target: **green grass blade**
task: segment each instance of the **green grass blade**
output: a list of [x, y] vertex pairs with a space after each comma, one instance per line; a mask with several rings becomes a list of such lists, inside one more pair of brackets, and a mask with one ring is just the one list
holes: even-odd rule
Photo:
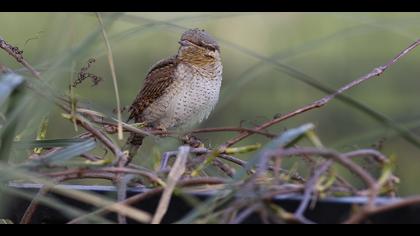
[[26, 149], [41, 148], [65, 147], [67, 147], [75, 144], [79, 144], [86, 141], [86, 139], [80, 138], [75, 138], [73, 139], [61, 139], [41, 140], [20, 141], [15, 142], [14, 145], [18, 148]]
[[[7, 120], [3, 127], [0, 130], [0, 160], [8, 160], [10, 154], [12, 143], [15, 137], [16, 131], [21, 117], [17, 115], [22, 111], [24, 107], [20, 105], [21, 102], [25, 94], [24, 94], [22, 86], [19, 86], [11, 92], [9, 98], [9, 103], [6, 112], [5, 116]], [[23, 78], [17, 80], [22, 83]], [[11, 83], [17, 86], [18, 83]]]
[[96, 141], [93, 139], [88, 139], [86, 141], [74, 144], [59, 150], [38, 160], [34, 160], [24, 164], [23, 166], [26, 167], [33, 167], [43, 165], [47, 165], [51, 164], [60, 163], [70, 160], [75, 157], [77, 157], [82, 154], [86, 153], [92, 150], [96, 147]]
[[25, 79], [21, 76], [17, 74], [11, 73], [6, 73], [8, 74], [1, 75], [0, 78], [0, 106], [2, 106], [2, 105], [17, 87], [23, 84], [24, 80]]

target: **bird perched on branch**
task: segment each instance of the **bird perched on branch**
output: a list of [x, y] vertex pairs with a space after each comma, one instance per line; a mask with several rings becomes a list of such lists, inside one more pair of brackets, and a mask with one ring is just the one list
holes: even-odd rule
[[[180, 46], [177, 54], [171, 57], [162, 60], [153, 65], [147, 75], [143, 86], [130, 108], [130, 113], [129, 120], [133, 120], [137, 123], [144, 123], [149, 127], [157, 129], [165, 130], [176, 127], [186, 128], [198, 123], [207, 118], [218, 101], [220, 89], [222, 81], [222, 66], [219, 46], [215, 39], [205, 31], [200, 29], [190, 29], [183, 33], [179, 42]], [[132, 133], [127, 141], [126, 150], [128, 149], [130, 158], [133, 158], [142, 143], [144, 136]]]

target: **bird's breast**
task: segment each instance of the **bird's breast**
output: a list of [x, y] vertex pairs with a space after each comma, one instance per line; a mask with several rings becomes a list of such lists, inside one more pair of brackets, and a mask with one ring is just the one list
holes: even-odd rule
[[222, 70], [221, 66], [210, 70], [205, 70], [201, 71], [189, 65], [179, 64], [174, 74], [175, 78], [173, 83], [167, 88], [165, 93], [145, 110], [143, 114], [147, 122], [166, 128], [178, 127], [187, 128], [202, 121], [207, 118], [217, 103], [219, 98], [220, 89], [222, 81]]
[[190, 126], [200, 122], [207, 118], [217, 103], [218, 102], [222, 80], [221, 69], [207, 70], [201, 70], [185, 65], [180, 65], [177, 73], [178, 83], [177, 87], [178, 91], [173, 98], [172, 106], [174, 110], [173, 114], [177, 123], [176, 126]]

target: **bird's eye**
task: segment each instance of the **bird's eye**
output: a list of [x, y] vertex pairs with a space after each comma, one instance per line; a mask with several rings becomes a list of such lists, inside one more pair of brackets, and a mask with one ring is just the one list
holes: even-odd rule
[[182, 40], [178, 42], [180, 43], [179, 44], [182, 46], [188, 46], [192, 44], [188, 41], [186, 40]]
[[206, 42], [201, 41], [199, 44], [199, 46], [203, 47], [209, 50], [214, 51], [216, 50], [216, 47], [214, 45], [206, 43]]

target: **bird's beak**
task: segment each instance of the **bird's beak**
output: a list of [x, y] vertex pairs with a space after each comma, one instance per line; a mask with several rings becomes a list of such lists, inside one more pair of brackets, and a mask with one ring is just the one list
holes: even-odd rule
[[186, 40], [182, 40], [178, 42], [181, 46], [187, 46], [191, 44]]

